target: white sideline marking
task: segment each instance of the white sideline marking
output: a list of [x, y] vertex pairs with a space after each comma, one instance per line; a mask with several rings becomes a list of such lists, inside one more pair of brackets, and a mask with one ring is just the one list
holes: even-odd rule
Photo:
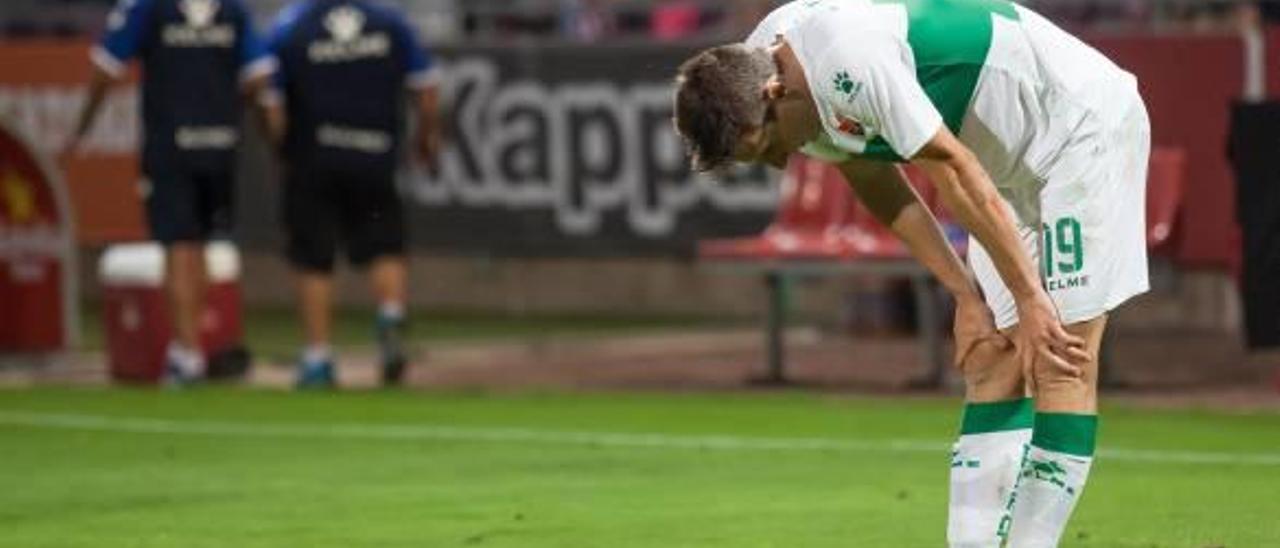
[[[714, 450], [727, 451], [833, 452], [867, 452], [948, 454], [950, 444], [920, 440], [894, 440], [860, 441], [823, 438], [775, 438], [716, 435], [712, 436], [551, 431], [519, 428], [483, 428], [416, 425], [389, 425], [346, 423], [326, 425], [200, 421], [190, 421], [93, 415], [0, 411], [0, 425], [124, 433], [277, 438], [393, 440], [398, 441], [451, 441], [595, 446], [603, 447]], [[1175, 464], [1280, 466], [1280, 454], [1112, 449], [1101, 449], [1098, 456], [1107, 460]]]

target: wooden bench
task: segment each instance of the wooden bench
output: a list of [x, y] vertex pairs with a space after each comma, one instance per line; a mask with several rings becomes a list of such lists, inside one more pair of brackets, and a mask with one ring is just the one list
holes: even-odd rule
[[[787, 379], [783, 332], [787, 322], [788, 288], [792, 279], [847, 274], [867, 275], [909, 279], [912, 285], [918, 324], [920, 352], [930, 371], [912, 384], [921, 387], [939, 387], [949, 383], [952, 367], [944, 352], [945, 296], [931, 274], [912, 257], [904, 245], [859, 202], [836, 167], [798, 155], [789, 162], [783, 177], [779, 208], [773, 222], [758, 236], [709, 240], [698, 243], [699, 260], [719, 270], [762, 277], [766, 286], [768, 302], [765, 324], [766, 370], [763, 383], [785, 383]], [[1157, 148], [1152, 151], [1146, 204], [1149, 247], [1156, 251], [1168, 246], [1182, 205], [1186, 155], [1182, 149]], [[963, 257], [969, 237], [937, 206], [936, 191], [919, 173], [907, 167], [906, 174], [928, 207], [936, 213], [951, 243]]]
[[[936, 282], [928, 271], [912, 258], [906, 247], [857, 200], [840, 172], [832, 165], [797, 155], [790, 162], [783, 177], [779, 209], [772, 223], [758, 236], [703, 241], [698, 246], [698, 259], [716, 268], [737, 273], [762, 276], [767, 287], [768, 303], [765, 325], [766, 371], [762, 381], [769, 383], [786, 383], [785, 347], [783, 338], [788, 306], [787, 289], [792, 279], [847, 274], [857, 274], [909, 279], [912, 285], [920, 334], [920, 349], [925, 361], [931, 365], [930, 373], [922, 382], [929, 385], [940, 385], [946, 379], [949, 361], [943, 352], [943, 320], [939, 312], [944, 308]], [[927, 203], [932, 203], [935, 195], [930, 186], [913, 176], [912, 181]], [[953, 242], [962, 250], [968, 238], [959, 230], [948, 230]]]

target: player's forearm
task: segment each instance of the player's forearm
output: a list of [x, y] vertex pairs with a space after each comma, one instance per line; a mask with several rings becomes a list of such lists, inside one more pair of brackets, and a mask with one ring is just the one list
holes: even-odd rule
[[283, 141], [286, 130], [286, 118], [283, 105], [279, 100], [265, 96], [253, 102], [259, 125], [264, 134], [273, 146], [279, 147]]
[[897, 236], [907, 245], [913, 256], [935, 276], [938, 280], [957, 300], [980, 299], [980, 294], [975, 281], [968, 270], [950, 245], [934, 215], [921, 203], [917, 202], [904, 208], [890, 227]]
[[438, 135], [441, 131], [439, 103], [439, 94], [436, 87], [432, 86], [418, 91], [415, 98], [415, 104], [417, 112], [418, 131]]
[[1040, 291], [1038, 274], [1017, 233], [1014, 222], [986, 173], [971, 154], [966, 151], [945, 160], [926, 160], [919, 162], [938, 187], [944, 203], [983, 246], [990, 256], [999, 274], [1018, 302], [1022, 302]]
[[265, 75], [247, 80], [242, 87], [244, 98], [260, 131], [273, 146], [277, 146], [282, 142], [285, 129], [285, 119], [282, 94], [272, 87], [269, 76]]
[[113, 82], [112, 77], [104, 72], [96, 70], [94, 76], [89, 85], [86, 98], [81, 109], [75, 126], [73, 130], [72, 139], [77, 142], [84, 137], [92, 126]]
[[909, 249], [914, 257], [940, 281], [958, 300], [980, 298], [975, 282], [964, 265], [948, 242], [936, 218], [923, 203], [897, 167], [887, 163], [870, 166], [845, 163], [840, 166], [842, 172], [861, 200], [879, 221], [890, 228]]

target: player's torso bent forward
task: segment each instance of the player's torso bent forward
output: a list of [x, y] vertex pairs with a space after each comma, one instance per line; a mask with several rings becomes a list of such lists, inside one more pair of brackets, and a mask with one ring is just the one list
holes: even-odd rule
[[[825, 132], [802, 150], [808, 155], [835, 162], [851, 154], [894, 162], [910, 156], [932, 135], [893, 129], [930, 127], [917, 121], [936, 115], [974, 153], [1015, 215], [1028, 252], [1040, 263], [1043, 277], [1066, 321], [1096, 317], [1147, 288], [1143, 219], [1149, 126], [1135, 78], [1095, 50], [1030, 10], [1003, 0], [820, 0], [791, 3], [764, 20], [746, 43], [764, 47], [781, 35], [791, 44], [804, 67]], [[984, 249], [974, 241], [970, 260], [1001, 328], [1016, 323], [1016, 308]], [[880, 127], [849, 113], [876, 109]], [[868, 104], [867, 95], [888, 97], [889, 109]]]
[[[1026, 197], [1053, 180], [1059, 165], [1078, 156], [1083, 143], [1100, 135], [1135, 109], [1142, 108], [1134, 77], [1095, 50], [1028, 9], [1003, 0], [820, 0], [787, 4], [761, 23], [745, 43], [764, 48], [778, 36], [803, 26], [813, 15], [829, 23], [808, 26], [813, 32], [793, 32], [789, 38], [800, 37], [805, 44], [799, 48], [820, 57], [824, 50], [844, 47], [868, 49], [887, 57], [901, 56], [950, 130], [975, 153], [1005, 197], [1019, 206], [1019, 219], [1033, 225], [1035, 217], [1021, 207]], [[880, 159], [901, 161], [900, 153], [887, 144], [877, 128], [858, 125], [841, 129], [842, 116], [829, 107], [849, 92], [831, 90], [842, 86], [839, 70], [831, 79], [822, 79], [812, 67], [808, 73], [814, 91], [836, 101], [818, 101], [827, 130], [821, 139], [806, 146], [803, 152], [822, 159], [837, 160], [851, 153]], [[824, 29], [840, 29], [828, 42], [820, 36]], [[849, 83], [861, 85], [852, 74]]]

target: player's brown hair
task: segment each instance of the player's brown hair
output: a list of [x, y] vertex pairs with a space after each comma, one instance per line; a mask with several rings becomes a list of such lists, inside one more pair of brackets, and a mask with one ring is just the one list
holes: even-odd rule
[[737, 44], [709, 48], [683, 63], [677, 71], [674, 104], [674, 122], [688, 149], [693, 168], [698, 171], [714, 171], [731, 164], [737, 142], [746, 129], [762, 125], [767, 111], [767, 104], [762, 93], [764, 85], [776, 70], [768, 51]]

